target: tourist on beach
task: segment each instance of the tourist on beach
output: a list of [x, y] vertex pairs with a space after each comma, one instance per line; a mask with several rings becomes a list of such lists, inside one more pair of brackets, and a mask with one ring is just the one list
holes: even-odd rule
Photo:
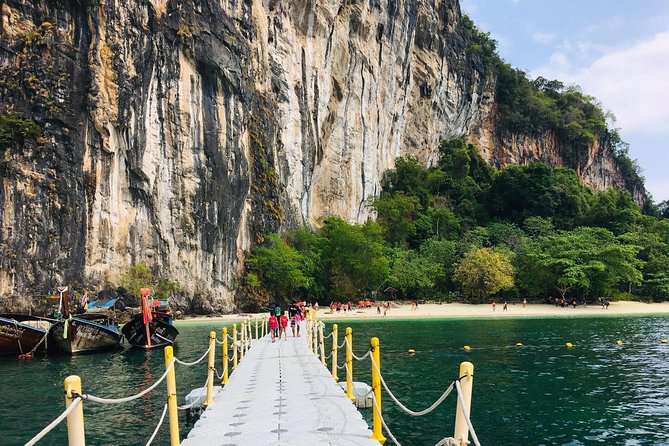
[[525, 298], [523, 299], [522, 308], [525, 308], [527, 303], [527, 299]]
[[508, 303], [509, 302], [505, 301], [503, 307], [503, 311], [507, 311], [508, 307]]
[[572, 305], [574, 309], [577, 307], [577, 302], [575, 298], [574, 298], [572, 302]]
[[492, 302], [492, 307], [494, 313], [496, 309], [496, 302], [494, 299]]
[[269, 325], [272, 341], [274, 343], [277, 336], [278, 335], [279, 323], [278, 319], [275, 313], [276, 312], [270, 311], [270, 315], [268, 323]]
[[286, 310], [280, 317], [280, 326], [279, 339], [281, 338], [281, 334], [283, 334], [284, 340], [287, 340], [287, 331], [289, 316], [288, 318], [288, 313]]
[[377, 314], [381, 314], [381, 305], [377, 303]]

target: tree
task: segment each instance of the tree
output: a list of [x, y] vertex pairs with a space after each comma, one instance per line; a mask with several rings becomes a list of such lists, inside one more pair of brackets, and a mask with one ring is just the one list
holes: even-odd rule
[[382, 229], [386, 239], [391, 245], [401, 247], [406, 245], [408, 240], [414, 237], [415, 233], [415, 222], [422, 208], [419, 199], [413, 196], [408, 196], [401, 192], [394, 194], [385, 193], [371, 203], [378, 214], [377, 222]]
[[589, 201], [592, 194], [580, 181], [574, 170], [565, 168], [552, 168], [542, 163], [534, 163], [528, 166], [510, 166], [495, 174], [491, 186], [487, 192], [488, 210], [491, 216], [510, 220], [517, 224], [521, 224], [529, 217], [551, 218], [557, 227], [570, 229], [581, 220], [588, 210]]
[[[295, 249], [290, 246], [277, 234], [270, 234], [267, 238], [265, 244], [254, 248], [251, 256], [247, 261], [250, 271], [256, 275], [264, 289], [285, 299], [291, 298], [297, 289], [307, 289], [311, 284], [313, 280], [310, 274], [310, 265], [306, 258]], [[254, 278], [247, 276], [247, 283], [254, 284]]]
[[153, 280], [153, 274], [144, 262], [138, 262], [130, 266], [126, 272], [121, 275], [119, 282], [121, 287], [125, 289], [127, 293], [139, 299], [140, 297], [140, 289], [144, 287], [151, 287]]
[[396, 255], [393, 261], [388, 282], [391, 285], [399, 289], [404, 295], [418, 298], [426, 297], [430, 295], [434, 288], [437, 279], [444, 275], [442, 265], [433, 259], [411, 250], [396, 250]]
[[388, 276], [389, 263], [383, 252], [383, 239], [380, 226], [375, 222], [371, 221], [359, 226], [349, 224], [339, 218], [333, 217], [326, 220], [324, 225], [320, 232], [325, 241], [322, 257], [325, 270], [328, 274], [330, 292], [333, 296], [346, 299], [353, 299], [360, 296], [361, 292], [366, 289], [373, 289]]
[[463, 291], [468, 295], [474, 298], [476, 302], [481, 303], [485, 298], [502, 290], [509, 289], [514, 286], [514, 270], [508, 255], [501, 252], [497, 252], [490, 248], [476, 248], [467, 252], [463, 258], [459, 261], [455, 269], [454, 278], [457, 282], [461, 284]]
[[571, 231], [564, 231], [544, 237], [539, 240], [541, 251], [535, 254], [535, 259], [540, 265], [548, 270], [548, 274], [554, 278], [554, 285], [563, 297], [570, 291], [585, 296], [600, 295], [609, 293], [624, 284], [631, 285], [640, 283], [642, 279], [640, 268], [643, 264], [636, 256], [640, 249], [637, 245], [623, 243], [607, 229], [582, 227]]

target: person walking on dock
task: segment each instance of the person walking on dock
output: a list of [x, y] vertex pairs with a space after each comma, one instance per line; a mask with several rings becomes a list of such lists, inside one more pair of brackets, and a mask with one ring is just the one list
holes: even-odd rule
[[274, 343], [276, 338], [279, 333], [279, 322], [277, 317], [274, 312], [270, 311], [270, 316], [268, 321], [271, 334], [272, 342]]
[[291, 325], [293, 337], [300, 337], [300, 327], [299, 323], [301, 319], [300, 315], [301, 311], [295, 300], [293, 301], [289, 307], [288, 312], [289, 317], [291, 321]]
[[281, 339], [281, 335], [283, 334], [284, 340], [287, 340], [287, 330], [289, 317], [288, 316], [288, 312], [286, 311], [285, 313], [280, 316], [279, 321], [280, 323], [279, 340]]

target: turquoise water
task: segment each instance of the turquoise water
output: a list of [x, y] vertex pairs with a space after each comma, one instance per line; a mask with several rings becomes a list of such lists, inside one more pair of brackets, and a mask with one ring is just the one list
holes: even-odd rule
[[[460, 361], [474, 362], [475, 370], [472, 420], [483, 445], [669, 445], [669, 345], [658, 344], [660, 338], [669, 338], [669, 318], [659, 317], [610, 318], [392, 321], [339, 323], [340, 327], [350, 325], [354, 331], [354, 351], [363, 354], [371, 336], [379, 336], [382, 346], [382, 369], [387, 382], [398, 398], [414, 410], [422, 409], [434, 401], [457, 374]], [[0, 358], [3, 403], [0, 407], [0, 445], [22, 445], [64, 409], [62, 381], [69, 374], [81, 374], [85, 392], [104, 397], [122, 397], [143, 389], [160, 377], [164, 370], [163, 354], [159, 351], [148, 353], [128, 349], [117, 352], [72, 357], [52, 356], [20, 361], [14, 358]], [[156, 391], [135, 402], [115, 406], [85, 405], [87, 442], [93, 445], [144, 445], [158, 421], [165, 399], [165, 389], [162, 384]], [[432, 414], [419, 418], [407, 417], [384, 395], [384, 415], [391, 429], [403, 446], [433, 445], [446, 435], [452, 435], [456, 399], [452, 395]], [[180, 332], [175, 349], [176, 355], [185, 360], [196, 360], [206, 348], [206, 338], [209, 331], [221, 327], [208, 323], [179, 325]], [[180, 403], [191, 388], [203, 386], [207, 366], [203, 364], [192, 368], [177, 367], [177, 382]], [[38, 444], [65, 444], [66, 430], [62, 425]], [[370, 366], [368, 361], [354, 364], [355, 379], [369, 382]], [[165, 423], [154, 445], [167, 445], [168, 433]], [[180, 424], [183, 437], [193, 424], [182, 414]], [[564, 342], [574, 342], [575, 349], [564, 348]], [[418, 351], [414, 357], [406, 353], [410, 347]], [[462, 345], [472, 345], [471, 352], [463, 352]], [[624, 340], [622, 348], [615, 345], [616, 339]], [[363, 410], [364, 417], [370, 419], [371, 411]], [[515, 342], [523, 342], [524, 347], [515, 347]]]

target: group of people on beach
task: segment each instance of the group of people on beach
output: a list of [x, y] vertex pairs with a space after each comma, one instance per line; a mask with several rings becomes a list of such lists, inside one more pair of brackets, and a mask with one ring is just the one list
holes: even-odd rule
[[300, 322], [306, 318], [306, 304], [303, 302], [292, 301], [292, 302], [287, 311], [282, 311], [281, 307], [278, 304], [269, 312], [270, 316], [268, 322], [271, 336], [273, 344], [277, 339], [280, 340], [283, 335], [284, 340], [287, 340], [287, 330], [289, 322], [290, 322], [293, 337], [300, 337]]

